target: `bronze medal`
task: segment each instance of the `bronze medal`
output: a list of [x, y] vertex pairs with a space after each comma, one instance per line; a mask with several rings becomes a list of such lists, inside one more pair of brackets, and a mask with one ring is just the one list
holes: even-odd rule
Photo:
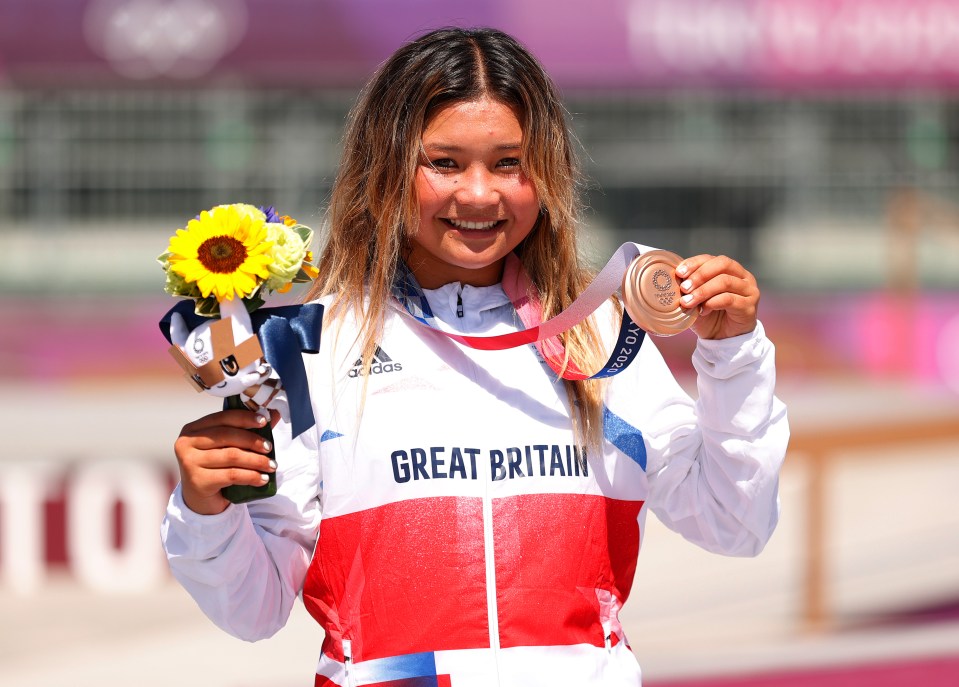
[[674, 253], [662, 250], [653, 250], [636, 257], [626, 270], [622, 288], [625, 309], [633, 321], [649, 333], [661, 336], [672, 336], [689, 328], [695, 321], [698, 313], [697, 309], [683, 309], [680, 304], [681, 293], [675, 272], [682, 259]]

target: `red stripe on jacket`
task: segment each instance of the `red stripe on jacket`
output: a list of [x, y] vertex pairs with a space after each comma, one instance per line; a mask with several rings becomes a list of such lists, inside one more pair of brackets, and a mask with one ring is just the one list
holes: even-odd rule
[[604, 634], [598, 590], [610, 592], [623, 604], [630, 591], [637, 563], [640, 533], [637, 517], [644, 502], [615, 500], [600, 496], [577, 494], [534, 494], [494, 500], [493, 513], [498, 611], [501, 647], [567, 645], [583, 643], [604, 646]]
[[[304, 586], [304, 603], [326, 632], [323, 651], [334, 660], [343, 661], [342, 639], [351, 639], [354, 662], [412, 653], [490, 647], [481, 498], [437, 497], [407, 500], [322, 520], [318, 548]], [[583, 644], [604, 645], [602, 595], [613, 595], [622, 605], [629, 593], [636, 567], [640, 536], [637, 518], [643, 502], [615, 500], [596, 495], [572, 494], [535, 494], [493, 499], [493, 531], [500, 645], [504, 647]]]

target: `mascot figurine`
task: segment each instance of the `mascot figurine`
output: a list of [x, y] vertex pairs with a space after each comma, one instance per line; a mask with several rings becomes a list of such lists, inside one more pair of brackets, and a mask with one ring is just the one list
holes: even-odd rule
[[172, 345], [169, 351], [187, 375], [188, 381], [199, 391], [205, 391], [215, 396], [225, 398], [240, 396], [244, 406], [259, 413], [269, 419], [268, 408], [277, 408], [284, 420], [289, 421], [288, 405], [282, 383], [265, 358], [259, 341], [255, 335], [249, 314], [243, 304], [234, 299], [220, 304], [220, 319], [204, 322], [191, 331], [181, 313], [171, 313], [169, 334]]

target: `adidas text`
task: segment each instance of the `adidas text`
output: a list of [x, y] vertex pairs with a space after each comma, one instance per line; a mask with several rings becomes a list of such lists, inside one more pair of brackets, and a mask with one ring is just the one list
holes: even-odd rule
[[[380, 374], [403, 370], [401, 363], [388, 362], [390, 363], [375, 363], [370, 368], [370, 374]], [[355, 378], [366, 374], [365, 370], [361, 367], [352, 367], [347, 375], [351, 378]]]

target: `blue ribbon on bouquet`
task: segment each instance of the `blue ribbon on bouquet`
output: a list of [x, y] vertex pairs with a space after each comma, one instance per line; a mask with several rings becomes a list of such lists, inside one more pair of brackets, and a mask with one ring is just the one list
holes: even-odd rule
[[[298, 436], [315, 425], [305, 367], [301, 353], [319, 353], [324, 307], [316, 302], [307, 304], [260, 308], [250, 314], [252, 327], [257, 336], [267, 362], [277, 371], [288, 399], [293, 437]], [[159, 323], [160, 330], [171, 345], [170, 322], [173, 314], [177, 313], [183, 317], [189, 330], [193, 330], [210, 319], [195, 314], [195, 303], [190, 300], [181, 300], [163, 316]]]

